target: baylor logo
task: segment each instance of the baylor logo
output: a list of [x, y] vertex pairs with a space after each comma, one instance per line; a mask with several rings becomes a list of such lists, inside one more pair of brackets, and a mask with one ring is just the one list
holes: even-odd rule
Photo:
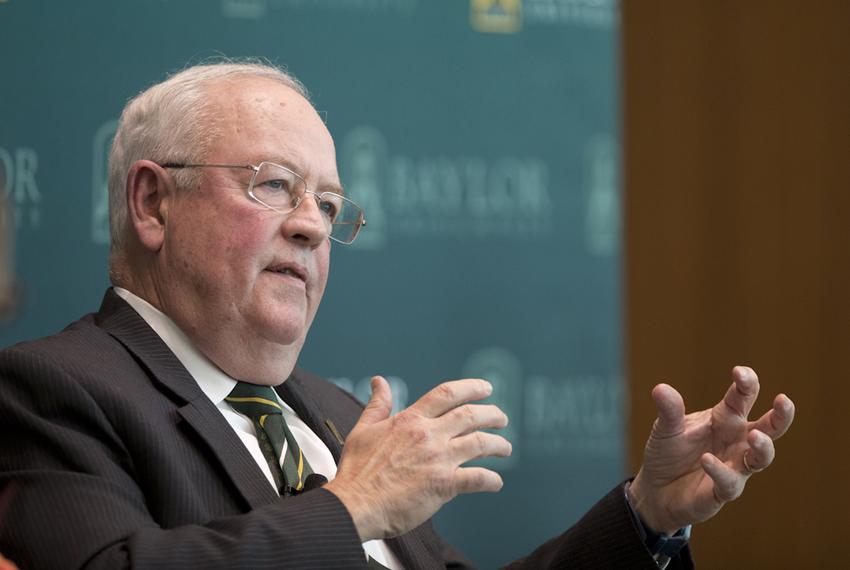
[[516, 33], [521, 29], [522, 23], [521, 0], [471, 0], [470, 7], [470, 19], [473, 29], [480, 32], [495, 33]]
[[36, 176], [38, 165], [38, 156], [35, 150], [28, 148], [20, 148], [8, 149], [0, 148], [0, 194], [13, 211], [12, 218], [15, 228], [19, 229], [25, 227], [35, 229], [39, 228], [41, 217], [41, 194], [37, 185]]
[[347, 194], [364, 209], [367, 226], [353, 245], [355, 249], [381, 249], [391, 240], [401, 237], [414, 238], [465, 238], [486, 239], [498, 237], [545, 239], [551, 235], [553, 227], [553, 208], [549, 187], [549, 167], [541, 158], [533, 157], [505, 156], [489, 159], [478, 156], [411, 156], [392, 154], [387, 140], [382, 133], [370, 126], [360, 126], [343, 138], [340, 148], [340, 172]]
[[571, 374], [564, 377], [554, 378], [538, 375], [530, 375], [525, 382], [525, 420], [523, 428], [528, 441], [527, 452], [529, 456], [555, 457], [567, 452], [614, 457], [621, 453], [623, 398], [623, 380], [618, 376], [602, 376], [595, 374]]

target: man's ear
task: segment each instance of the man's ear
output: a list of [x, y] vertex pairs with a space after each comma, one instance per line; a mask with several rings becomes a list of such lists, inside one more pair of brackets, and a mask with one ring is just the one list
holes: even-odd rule
[[164, 169], [155, 163], [147, 160], [139, 160], [133, 164], [128, 173], [126, 183], [126, 193], [129, 223], [143, 247], [153, 252], [160, 251], [165, 239], [165, 224], [168, 203], [173, 191], [173, 183]]

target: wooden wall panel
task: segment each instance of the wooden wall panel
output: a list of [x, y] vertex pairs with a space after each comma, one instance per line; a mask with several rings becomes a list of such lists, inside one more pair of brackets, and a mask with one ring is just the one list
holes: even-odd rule
[[690, 410], [712, 405], [726, 389], [732, 364], [747, 363], [759, 372], [763, 388], [758, 411], [768, 408], [772, 395], [783, 390], [797, 402], [798, 417], [790, 433], [778, 442], [777, 462], [769, 470], [753, 478], [743, 497], [711, 521], [695, 528], [693, 543], [701, 568], [772, 568], [849, 567], [850, 461], [847, 442], [850, 432], [850, 133], [850, 1], [685, 2], [623, 0], [623, 29], [627, 348], [631, 394], [630, 447], [633, 466], [638, 466], [645, 437], [655, 413], [648, 392], [657, 381], [666, 380], [681, 390]]

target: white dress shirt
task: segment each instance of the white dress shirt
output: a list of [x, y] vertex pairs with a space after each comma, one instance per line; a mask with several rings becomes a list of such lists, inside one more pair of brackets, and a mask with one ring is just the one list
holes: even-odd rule
[[[188, 338], [169, 317], [141, 298], [120, 287], [114, 287], [115, 292], [129, 304], [144, 319], [171, 350], [195, 380], [204, 393], [218, 409], [239, 437], [273, 488], [277, 491], [271, 471], [260, 448], [253, 423], [248, 417], [235, 411], [225, 399], [237, 383], [196, 349]], [[319, 437], [275, 393], [283, 411], [284, 419], [314, 472], [324, 475], [330, 481], [336, 476], [337, 466], [330, 451]], [[395, 570], [404, 568], [383, 540], [372, 540], [362, 544], [365, 553], [388, 568]]]

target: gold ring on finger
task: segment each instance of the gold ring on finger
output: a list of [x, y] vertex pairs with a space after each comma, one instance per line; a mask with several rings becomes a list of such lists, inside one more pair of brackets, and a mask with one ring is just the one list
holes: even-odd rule
[[743, 463], [746, 474], [752, 474], [757, 473], [763, 470], [763, 468], [756, 469], [751, 467], [748, 463], [747, 458], [748, 453], [748, 449], [743, 452]]

